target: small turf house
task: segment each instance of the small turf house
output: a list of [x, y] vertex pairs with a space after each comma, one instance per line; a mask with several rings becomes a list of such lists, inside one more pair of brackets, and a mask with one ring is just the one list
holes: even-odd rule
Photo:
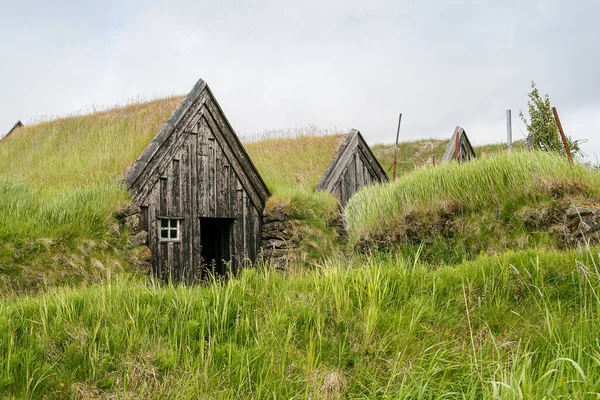
[[457, 126], [454, 132], [442, 158], [442, 162], [449, 162], [453, 160], [456, 160], [460, 162], [468, 161], [477, 157], [476, 156], [475, 152], [466, 134], [465, 130], [461, 127]]
[[376, 158], [358, 130], [352, 129], [345, 137], [327, 168], [321, 178], [316, 187], [317, 190], [323, 190], [331, 193], [338, 198], [342, 207], [344, 207], [352, 195], [364, 187], [374, 183], [383, 182], [387, 182], [388, 178], [383, 168]]
[[20, 128], [24, 126], [22, 122], [20, 120], [15, 123], [15, 125], [2, 137], [0, 137], [0, 140], [2, 140], [8, 137], [14, 132]]
[[229, 271], [234, 272], [247, 260], [255, 261], [260, 248], [263, 209], [270, 193], [206, 83], [200, 79], [126, 174], [126, 183], [135, 203], [140, 209], [139, 218], [142, 229], [147, 232], [147, 243], [152, 252], [151, 261], [154, 275], [166, 280], [195, 282], [209, 271], [222, 275]]

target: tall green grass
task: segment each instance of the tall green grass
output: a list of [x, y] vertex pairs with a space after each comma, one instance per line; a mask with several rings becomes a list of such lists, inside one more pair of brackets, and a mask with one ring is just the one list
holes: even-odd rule
[[597, 342], [600, 332], [600, 278], [597, 255], [528, 251], [483, 258], [456, 266], [432, 270], [417, 260], [376, 254], [361, 258], [330, 260], [321, 269], [286, 277], [268, 270], [247, 270], [237, 279], [194, 287], [149, 285], [123, 278], [109, 279], [105, 284], [82, 289], [59, 289], [37, 297], [6, 298], [0, 304], [0, 394], [10, 398], [99, 398], [394, 398], [403, 399], [448, 398], [596, 398], [600, 385], [600, 349]]
[[131, 165], [170, 116], [181, 98], [168, 98], [109, 110], [88, 115], [64, 118], [24, 127], [0, 143], [0, 234], [0, 238], [31, 238], [98, 237], [105, 233], [106, 223], [115, 210], [127, 202], [127, 192], [119, 182], [127, 167]]
[[30, 291], [58, 284], [97, 282], [107, 270], [122, 271], [127, 260], [125, 239], [116, 238], [114, 212], [129, 201], [127, 191], [119, 180], [167, 120], [181, 99], [167, 98], [108, 110], [87, 115], [62, 118], [23, 127], [0, 142], [0, 290]]
[[510, 154], [501, 154], [495, 157], [479, 159], [465, 164], [451, 163], [432, 168], [425, 168], [405, 176], [393, 183], [373, 186], [361, 191], [351, 198], [346, 209], [347, 225], [350, 233], [354, 238], [365, 237], [395, 228], [401, 219], [413, 210], [427, 208], [434, 209], [449, 203], [457, 204], [462, 210], [470, 213], [501, 208], [508, 200], [521, 204], [559, 196], [569, 192], [590, 199], [597, 199], [600, 194], [600, 175], [580, 165], [570, 165], [564, 157], [542, 152], [529, 152], [523, 151]]

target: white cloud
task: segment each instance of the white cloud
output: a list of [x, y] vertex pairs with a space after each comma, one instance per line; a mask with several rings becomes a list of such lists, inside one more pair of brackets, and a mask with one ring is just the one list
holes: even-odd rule
[[600, 81], [596, 76], [600, 61], [595, 42], [600, 32], [595, 19], [600, 7], [594, 0], [576, 3], [559, 0], [534, 3], [515, 1], [480, 3], [470, 2], [316, 1], [299, 2], [253, 1], [222, 2], [205, 1], [105, 3], [102, 8], [71, 2], [44, 15], [35, 8], [10, 10], [0, 17], [0, 25], [11, 28], [11, 35], [0, 38], [2, 53], [11, 55], [11, 62], [0, 63], [0, 130], [8, 129], [19, 118], [26, 120], [42, 115], [63, 114], [95, 104], [117, 104], [139, 95], [186, 93], [200, 76], [210, 84], [235, 129], [244, 134], [270, 129], [312, 125], [360, 128], [371, 143], [394, 140], [398, 112], [403, 112], [402, 139], [450, 136], [456, 124], [464, 127], [475, 144], [505, 140], [505, 109], [512, 108], [515, 136], [519, 135], [518, 108], [525, 109], [530, 80], [535, 79], [542, 93], [549, 93], [565, 119], [564, 124], [586, 132], [597, 131]]

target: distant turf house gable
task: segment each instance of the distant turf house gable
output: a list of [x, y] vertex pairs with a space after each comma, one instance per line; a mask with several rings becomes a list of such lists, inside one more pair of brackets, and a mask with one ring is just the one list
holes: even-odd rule
[[0, 140], [6, 139], [8, 137], [14, 132], [20, 128], [24, 126], [24, 124], [19, 120], [3, 137], [0, 137]]
[[154, 275], [165, 280], [193, 282], [211, 272], [222, 275], [230, 271], [235, 272], [246, 260], [255, 261], [260, 248], [263, 209], [270, 193], [206, 83], [200, 79], [127, 173], [126, 183], [136, 205], [140, 207], [139, 224], [147, 233], [147, 243], [152, 252], [151, 261]]
[[387, 175], [358, 130], [352, 129], [346, 136], [340, 146], [336, 154], [333, 158], [315, 189], [330, 192], [338, 198], [343, 208], [351, 196], [365, 186], [376, 183], [389, 181]]
[[466, 134], [465, 130], [461, 127], [457, 126], [442, 158], [442, 162], [449, 162], [453, 160], [456, 160], [460, 162], [468, 161], [477, 157], [472, 146]]

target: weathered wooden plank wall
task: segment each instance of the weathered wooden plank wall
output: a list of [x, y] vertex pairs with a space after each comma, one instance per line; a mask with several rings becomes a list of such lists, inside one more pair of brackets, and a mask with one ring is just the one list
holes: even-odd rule
[[364, 187], [377, 182], [388, 181], [387, 175], [360, 134], [358, 130], [352, 130], [345, 138], [336, 154], [329, 165], [317, 187], [318, 190], [324, 190], [328, 191], [338, 198], [343, 208], [352, 195]]
[[468, 161], [477, 157], [472, 146], [466, 134], [465, 130], [461, 127], [457, 126], [454, 131], [443, 156], [441, 162], [449, 162], [453, 160], [456, 160], [460, 162]]
[[[134, 196], [134, 202], [141, 206], [144, 226], [148, 233], [148, 244], [152, 252], [153, 273], [160, 279], [178, 281], [194, 281], [206, 274], [205, 262], [210, 260], [202, 260], [202, 242], [211, 239], [211, 249], [217, 254], [230, 255], [231, 269], [233, 273], [248, 260], [255, 261], [259, 249], [261, 236], [262, 214], [268, 191], [206, 85], [200, 81], [134, 165], [127, 178], [128, 185]], [[160, 219], [179, 220], [180, 240], [165, 240], [160, 237]], [[214, 236], [202, 239], [202, 234]]]

